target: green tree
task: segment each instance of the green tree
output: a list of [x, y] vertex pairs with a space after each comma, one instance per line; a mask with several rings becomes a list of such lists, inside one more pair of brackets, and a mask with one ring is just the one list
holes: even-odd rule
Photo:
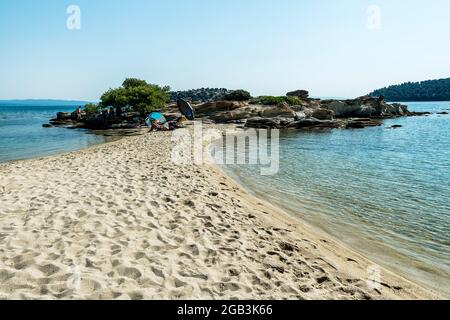
[[149, 84], [144, 80], [139, 79], [135, 78], [126, 78], [122, 85], [123, 88], [127, 89], [135, 87], [147, 86]]
[[122, 108], [129, 107], [133, 110], [139, 112], [143, 116], [147, 113], [164, 107], [168, 101], [170, 96], [170, 86], [161, 87], [153, 84], [149, 84], [144, 80], [132, 78], [127, 78], [123, 83], [121, 87], [115, 89], [111, 89], [104, 93], [101, 98], [101, 107], [107, 107]]
[[128, 104], [130, 106], [136, 111], [140, 112], [142, 116], [146, 113], [151, 112], [155, 110], [163, 108], [169, 99], [169, 87], [164, 87], [162, 88], [156, 85], [147, 85], [145, 86], [140, 86], [132, 87], [127, 90]]
[[128, 106], [128, 94], [126, 89], [121, 87], [122, 88], [110, 89], [102, 95], [100, 99], [101, 101], [101, 106], [104, 107], [124, 108], [124, 107]]

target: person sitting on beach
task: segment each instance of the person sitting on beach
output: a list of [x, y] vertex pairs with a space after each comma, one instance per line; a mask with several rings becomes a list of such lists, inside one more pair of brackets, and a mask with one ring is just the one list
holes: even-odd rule
[[151, 123], [151, 127], [149, 131], [149, 132], [158, 131], [171, 131], [175, 129], [173, 126], [171, 126], [169, 122], [162, 124], [158, 121], [154, 121]]
[[186, 117], [182, 116], [183, 117], [179, 117], [176, 121], [170, 121], [163, 124], [162, 124], [158, 121], [153, 121], [149, 132], [156, 131], [172, 131], [179, 128], [184, 128], [183, 124], [187, 121]]

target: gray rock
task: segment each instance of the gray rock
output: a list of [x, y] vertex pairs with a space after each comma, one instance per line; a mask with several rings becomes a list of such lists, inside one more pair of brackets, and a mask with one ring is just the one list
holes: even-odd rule
[[249, 128], [268, 129], [279, 129], [280, 127], [280, 123], [274, 119], [272, 118], [267, 118], [255, 117], [257, 118], [252, 118], [247, 120], [245, 127]]
[[249, 105], [245, 102], [227, 101], [219, 101], [215, 102], [210, 102], [194, 106], [194, 108], [197, 114], [204, 115], [209, 115], [214, 114], [218, 112], [222, 112], [235, 110], [241, 108], [248, 106]]
[[72, 119], [72, 115], [71, 113], [63, 112], [58, 112], [57, 115], [57, 120], [60, 121], [65, 121], [70, 120]]
[[398, 115], [403, 116], [407, 114], [408, 112], [408, 107], [406, 105], [398, 104], [400, 103], [395, 103], [391, 105], [393, 109], [393, 112]]
[[321, 120], [314, 118], [307, 118], [309, 119], [304, 119], [297, 121], [292, 122], [288, 127], [293, 128], [297, 128], [297, 129], [314, 127], [329, 128], [335, 128], [339, 126], [339, 124], [337, 121], [329, 120]]
[[361, 122], [349, 122], [348, 124], [347, 122], [346, 128], [349, 129], [361, 129], [365, 128], [365, 125]]
[[[300, 112], [295, 112], [295, 118], [294, 116], [295, 121], [299, 121], [307, 118], [309, 116], [303, 111], [298, 111]], [[312, 115], [312, 112], [311, 113]]]
[[249, 128], [270, 129], [279, 129], [287, 127], [292, 123], [294, 122], [294, 118], [285, 118], [281, 117], [269, 118], [256, 117], [254, 118], [248, 119], [245, 126]]
[[368, 105], [364, 104], [359, 106], [358, 110], [351, 115], [359, 117], [364, 117], [381, 116], [382, 112], [382, 111], [376, 108], [375, 106], [367, 104]]
[[231, 111], [220, 112], [210, 115], [210, 119], [214, 121], [219, 123], [223, 123], [242, 120], [254, 117], [259, 115], [259, 110], [258, 108], [250, 107], [243, 107], [245, 108], [241, 108]]
[[296, 91], [289, 92], [285, 95], [293, 97], [298, 97], [302, 99], [307, 99], [309, 96], [309, 92], [306, 90], [294, 90]]
[[281, 104], [277, 106], [268, 107], [264, 107], [260, 113], [260, 116], [263, 118], [285, 117], [290, 118], [295, 118], [295, 112], [288, 104], [284, 103]]
[[346, 128], [349, 129], [361, 129], [366, 127], [370, 127], [381, 126], [382, 124], [381, 122], [368, 118], [363, 118], [361, 119], [349, 119], [349, 120], [346, 124]]
[[399, 104], [387, 104], [383, 99], [365, 96], [356, 99], [343, 101], [327, 100], [322, 102], [322, 108], [324, 108], [333, 111], [336, 117], [341, 118], [358, 117], [367, 118], [365, 117], [374, 118], [386, 118], [399, 116], [403, 116], [408, 114], [407, 106]]
[[313, 111], [311, 116], [319, 120], [333, 120], [334, 116], [334, 111], [322, 108], [320, 108]]
[[359, 110], [360, 106], [358, 105], [349, 104], [345, 102], [341, 101], [333, 101], [328, 104], [324, 106], [323, 107], [334, 112], [335, 116], [341, 118], [345, 117], [349, 117]]

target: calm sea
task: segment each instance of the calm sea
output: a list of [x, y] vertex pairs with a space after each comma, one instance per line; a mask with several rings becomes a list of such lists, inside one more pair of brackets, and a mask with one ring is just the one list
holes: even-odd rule
[[[359, 130], [333, 130], [321, 132], [286, 132], [281, 134], [280, 147], [281, 161], [279, 174], [271, 177], [260, 176], [259, 168], [251, 166], [225, 166], [225, 170], [251, 192], [283, 208], [359, 251], [378, 263], [403, 274], [407, 278], [427, 285], [450, 297], [450, 115], [434, 115], [426, 117], [401, 118], [385, 121], [384, 126]], [[408, 103], [410, 110], [440, 112], [450, 110], [450, 103]], [[395, 124], [403, 125], [398, 129], [388, 129]]]
[[87, 130], [71, 130], [64, 128], [43, 128], [42, 124], [46, 123], [60, 111], [67, 112], [72, 112], [78, 106], [68, 107], [55, 107], [31, 106], [23, 107], [15, 106], [11, 107], [5, 106], [0, 106], [0, 162], [45, 156], [84, 148], [93, 145], [102, 143], [110, 140], [113, 138], [100, 135], [88, 134]]

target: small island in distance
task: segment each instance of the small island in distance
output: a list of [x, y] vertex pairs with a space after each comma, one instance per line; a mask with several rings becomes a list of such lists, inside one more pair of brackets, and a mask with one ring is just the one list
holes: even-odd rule
[[450, 77], [445, 79], [433, 80], [418, 82], [408, 82], [398, 85], [394, 85], [373, 91], [373, 92], [368, 95], [375, 97], [383, 96], [388, 101], [402, 102], [425, 101], [450, 101]]

